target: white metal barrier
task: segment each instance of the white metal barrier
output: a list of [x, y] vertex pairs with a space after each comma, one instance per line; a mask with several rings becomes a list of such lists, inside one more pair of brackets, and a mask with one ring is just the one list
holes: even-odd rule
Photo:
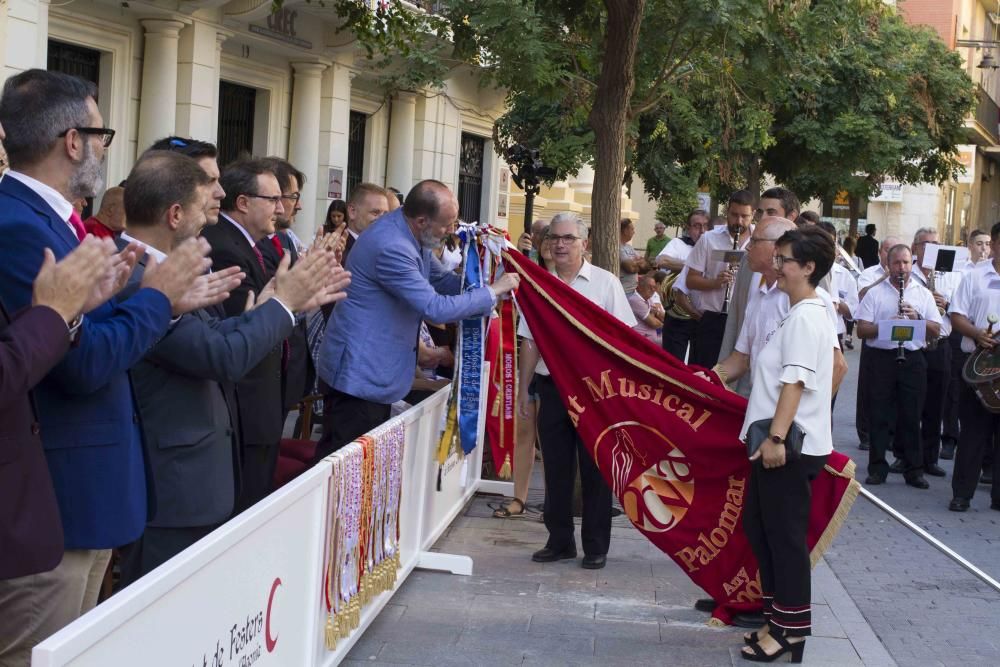
[[436, 449], [450, 388], [445, 388], [396, 418], [406, 425], [400, 520], [400, 568], [395, 589], [382, 593], [362, 610], [360, 626], [332, 652], [325, 650], [323, 635], [327, 614], [323, 592], [329, 495], [332, 466], [327, 459], [37, 646], [32, 653], [33, 667], [140, 665], [174, 667], [325, 666], [338, 664], [416, 566], [471, 575], [473, 561], [467, 556], [430, 552], [431, 548], [476, 491], [512, 494], [512, 484], [480, 480], [483, 441], [466, 460], [453, 455], [444, 466], [440, 491], [436, 490], [438, 472]]

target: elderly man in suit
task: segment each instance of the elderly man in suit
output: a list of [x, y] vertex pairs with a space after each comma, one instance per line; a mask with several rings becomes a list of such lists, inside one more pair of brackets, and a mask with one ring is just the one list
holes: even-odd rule
[[[62, 520], [66, 551], [56, 569], [37, 576], [22, 602], [28, 610], [15, 626], [34, 644], [93, 608], [112, 548], [134, 541], [141, 533], [148, 516], [144, 452], [127, 370], [167, 331], [172, 317], [210, 302], [203, 294], [188, 291], [213, 282], [203, 274], [208, 265], [207, 248], [191, 241], [146, 275], [140, 290], [126, 303], [103, 302], [81, 320], [78, 343], [36, 387], [34, 394], [43, 445]], [[115, 133], [105, 127], [95, 101], [96, 89], [91, 83], [64, 74], [29, 69], [6, 80], [0, 102], [0, 122], [8, 132], [5, 144], [11, 167], [0, 183], [0, 298], [12, 314], [31, 304], [33, 281], [47, 249], [59, 260], [78, 247], [86, 232], [70, 201], [82, 196], [92, 196], [99, 190], [101, 161]], [[109, 298], [125, 281], [111, 284], [101, 296]], [[134, 263], [134, 250], [124, 253]]]
[[[211, 257], [216, 270], [237, 265], [245, 276], [242, 282], [223, 303], [225, 314], [229, 317], [239, 316], [246, 308], [250, 292], [259, 297], [271, 277], [257, 243], [275, 232], [275, 217], [284, 213], [281, 187], [271, 167], [261, 160], [240, 160], [226, 166], [219, 181], [225, 193], [218, 224], [205, 227], [201, 235], [212, 245]], [[279, 445], [283, 430], [284, 412], [282, 369], [283, 346], [280, 341], [274, 344], [260, 362], [237, 384], [240, 424], [242, 435], [242, 488], [238, 506], [240, 510], [250, 507], [269, 493], [277, 461]]]
[[458, 201], [452, 192], [439, 181], [428, 180], [418, 183], [407, 196], [403, 207], [386, 216], [359, 235], [346, 266], [353, 276], [347, 299], [334, 309], [320, 353], [319, 374], [331, 389], [324, 399], [324, 433], [317, 450], [317, 461], [388, 419], [391, 405], [409, 393], [416, 367], [420, 320], [444, 323], [489, 313], [497, 298], [517, 287], [518, 276], [507, 273], [491, 285], [460, 293], [460, 278], [456, 273], [444, 271], [430, 251], [444, 239], [458, 215]]
[[[239, 485], [239, 440], [233, 386], [258, 364], [264, 356], [291, 332], [294, 312], [319, 306], [326, 301], [347, 296], [340, 288], [347, 282], [346, 272], [336, 266], [331, 252], [318, 251], [289, 271], [285, 260], [278, 266], [273, 296], [257, 302], [256, 307], [240, 316], [219, 320], [203, 309], [183, 316], [131, 371], [146, 440], [158, 511], [139, 540], [122, 549], [122, 585], [127, 585], [186, 548], [229, 518], [234, 513]], [[193, 159], [175, 152], [149, 151], [141, 157], [128, 177], [125, 205], [130, 225], [126, 240], [142, 242], [147, 255], [140, 259], [130, 283], [139, 286], [147, 257], [160, 258], [186, 239], [196, 237], [206, 223], [206, 203], [211, 201], [211, 179]], [[236, 266], [221, 271], [232, 277], [234, 288], [244, 277]]]

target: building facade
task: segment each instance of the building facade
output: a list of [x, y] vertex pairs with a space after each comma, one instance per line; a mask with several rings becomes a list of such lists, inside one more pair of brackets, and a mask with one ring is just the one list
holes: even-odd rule
[[306, 240], [322, 222], [331, 199], [346, 199], [352, 186], [364, 180], [406, 191], [422, 178], [442, 180], [459, 195], [462, 218], [505, 225], [509, 215], [509, 173], [493, 150], [491, 136], [494, 121], [503, 111], [503, 93], [480, 86], [477, 72], [462, 67], [453, 71], [442, 89], [388, 94], [377, 85], [378, 77], [349, 33], [338, 32], [339, 19], [331, 9], [303, 0], [286, 0], [281, 11], [273, 14], [271, 0], [182, 0], [178, 2], [87, 0], [51, 4], [45, 0], [0, 0], [0, 79], [37, 66], [74, 74], [95, 82], [99, 91], [98, 105], [108, 126], [118, 131], [105, 163], [106, 183], [114, 184], [126, 177], [137, 156], [158, 138], [174, 134], [217, 143], [222, 164], [241, 155], [286, 157], [307, 175], [295, 231]]

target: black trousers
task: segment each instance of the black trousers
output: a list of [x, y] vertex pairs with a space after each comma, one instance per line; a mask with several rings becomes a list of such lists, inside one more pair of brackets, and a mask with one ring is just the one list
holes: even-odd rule
[[[896, 350], [882, 350], [871, 348], [868, 355], [868, 399], [873, 409], [869, 415], [871, 427], [868, 474], [884, 478], [888, 475], [888, 464], [885, 457], [891, 438], [901, 451], [905, 466], [904, 473], [908, 480], [922, 475], [923, 459], [921, 450], [920, 421], [925, 398], [927, 381], [927, 363], [923, 351], [906, 352], [904, 363], [898, 363]], [[896, 431], [890, 434], [894, 423]]]
[[324, 394], [323, 427], [323, 434], [317, 445], [314, 464], [388, 420], [391, 414], [391, 405], [378, 403], [359, 398], [330, 388], [328, 393]]
[[662, 343], [663, 349], [670, 353], [679, 360], [684, 362], [690, 344], [692, 340], [697, 322], [692, 319], [687, 320], [679, 319], [667, 315], [664, 321]]
[[765, 617], [773, 631], [788, 636], [805, 636], [811, 634], [811, 573], [807, 536], [811, 499], [811, 482], [821, 471], [828, 456], [804, 456], [777, 468], [765, 469], [761, 458], [752, 463], [742, 527], [759, 564]]
[[214, 524], [207, 526], [172, 528], [164, 528], [147, 526], [142, 536], [134, 542], [118, 548], [121, 556], [120, 567], [121, 576], [117, 590], [129, 585], [193, 544], [222, 524]]
[[268, 495], [273, 487], [273, 480], [277, 464], [280, 443], [268, 444], [264, 445], [243, 443], [241, 449], [241, 485], [240, 492], [237, 502], [237, 511], [242, 511], [250, 507]]
[[[993, 450], [995, 436], [1000, 429], [1000, 414], [990, 413], [984, 408], [970, 385], [963, 382], [960, 406], [961, 431], [956, 452], [952, 485], [954, 497], [970, 499], [974, 496], [985, 456]], [[1000, 502], [1000, 457], [994, 456], [992, 463], [993, 479], [991, 495], [993, 501]]]
[[691, 342], [691, 348], [690, 363], [707, 368], [713, 367], [718, 361], [726, 326], [727, 314], [708, 311], [705, 311], [701, 319], [696, 322], [694, 336]]
[[921, 417], [921, 431], [923, 462], [924, 466], [938, 463], [942, 438], [942, 422], [948, 386], [951, 375], [951, 350], [948, 340], [939, 341], [936, 349], [924, 352], [927, 363], [927, 386], [925, 402]]
[[596, 556], [607, 554], [610, 545], [611, 529], [611, 492], [591, 456], [576, 431], [554, 383], [549, 376], [536, 375], [536, 387], [540, 398], [537, 421], [544, 468], [545, 490], [544, 521], [549, 534], [546, 546], [557, 551], [575, 547], [575, 532], [572, 511], [573, 492], [578, 461], [582, 488], [582, 518], [581, 539], [585, 555]]
[[951, 374], [948, 380], [947, 390], [944, 402], [942, 441], [954, 444], [958, 441], [960, 429], [959, 422], [959, 403], [964, 383], [962, 379], [962, 370], [968, 354], [961, 351], [961, 334], [953, 331], [948, 340], [948, 345], [951, 350]]
[[862, 341], [860, 353], [856, 398], [856, 429], [860, 444], [868, 444], [870, 440], [870, 426], [868, 416], [868, 367], [870, 363], [869, 347]]

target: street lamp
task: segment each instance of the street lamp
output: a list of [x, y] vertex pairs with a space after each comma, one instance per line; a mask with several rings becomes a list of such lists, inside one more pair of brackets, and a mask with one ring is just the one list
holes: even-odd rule
[[1000, 42], [993, 40], [957, 40], [956, 45], [962, 47], [969, 47], [978, 50], [983, 49], [985, 52], [976, 67], [980, 69], [996, 69], [1000, 67], [990, 51], [994, 48], [1000, 48]]
[[525, 232], [530, 234], [533, 215], [534, 198], [539, 193], [541, 182], [555, 177], [556, 173], [554, 169], [544, 166], [541, 160], [537, 149], [529, 149], [520, 144], [514, 144], [505, 153], [505, 160], [511, 168], [512, 178], [517, 186], [525, 192], [525, 203], [524, 222]]

